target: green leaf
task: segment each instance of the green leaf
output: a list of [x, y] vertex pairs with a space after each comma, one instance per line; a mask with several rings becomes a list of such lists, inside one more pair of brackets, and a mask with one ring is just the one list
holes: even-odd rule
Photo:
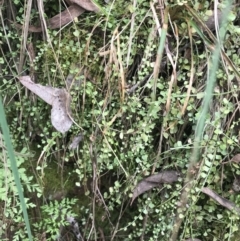
[[79, 30], [75, 30], [73, 33], [73, 34], [75, 37], [79, 37], [80, 33]]

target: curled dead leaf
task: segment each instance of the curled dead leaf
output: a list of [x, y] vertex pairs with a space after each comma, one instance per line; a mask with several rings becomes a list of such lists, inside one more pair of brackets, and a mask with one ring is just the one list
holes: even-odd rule
[[90, 0], [69, 0], [69, 2], [74, 3], [83, 8], [89, 11], [91, 11], [98, 12], [99, 10], [98, 6], [92, 1]]
[[131, 204], [133, 203], [133, 202], [136, 198], [137, 197], [143, 193], [152, 189], [155, 187], [157, 187], [164, 183], [170, 183], [177, 182], [179, 177], [180, 177], [180, 173], [176, 171], [170, 170], [168, 171], [163, 171], [157, 174], [145, 178], [138, 183], [133, 192], [133, 194]]
[[190, 238], [188, 239], [184, 240], [186, 241], [202, 241], [200, 239], [194, 238]]
[[[71, 22], [77, 17], [81, 15], [86, 10], [90, 11], [99, 12], [99, 8], [95, 3], [90, 0], [71, 0], [67, 1], [71, 4], [70, 6], [60, 13], [48, 20], [47, 24], [48, 28], [53, 29], [59, 28]], [[31, 26], [33, 25], [29, 26], [29, 32], [42, 32], [42, 28], [39, 26]], [[21, 25], [16, 24], [14, 25], [18, 27], [21, 28], [23, 27]]]
[[83, 140], [84, 136], [84, 134], [83, 133], [79, 133], [76, 137], [73, 138], [73, 140], [69, 146], [69, 149], [72, 150], [76, 149], [81, 141]]
[[209, 188], [208, 187], [204, 187], [203, 189], [202, 187], [202, 192], [206, 194], [216, 201], [217, 203], [226, 208], [230, 210], [231, 211], [236, 211], [239, 216], [240, 214], [240, 208], [236, 206], [236, 204], [219, 195], [215, 192]]
[[51, 120], [52, 124], [59, 132], [64, 133], [69, 130], [72, 124], [72, 121], [70, 117], [69, 118], [70, 112], [70, 104], [71, 98], [68, 92], [64, 89], [55, 88], [48, 86], [43, 86], [39, 84], [34, 83], [31, 79], [30, 76], [21, 76], [23, 77], [19, 77], [20, 82], [26, 87], [38, 96], [47, 103], [52, 106], [51, 115]]
[[231, 160], [224, 162], [221, 163], [224, 164], [225, 164], [233, 162], [238, 164], [239, 162], [240, 164], [240, 154], [237, 154], [231, 158]]
[[236, 154], [234, 157], [232, 157], [231, 161], [230, 159], [231, 162], [240, 163], [240, 154]]
[[85, 12], [85, 9], [81, 8], [82, 7], [75, 4], [74, 4], [70, 6], [62, 12], [58, 14], [51, 18], [48, 22], [48, 26], [50, 29], [54, 29], [59, 28], [73, 21], [74, 19], [75, 18], [79, 16], [84, 12]]

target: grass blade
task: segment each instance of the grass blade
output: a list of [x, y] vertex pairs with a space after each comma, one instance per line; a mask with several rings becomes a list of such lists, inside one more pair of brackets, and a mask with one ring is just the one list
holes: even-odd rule
[[2, 102], [2, 100], [0, 97], [0, 124], [2, 131], [6, 147], [7, 151], [10, 161], [11, 168], [14, 178], [18, 192], [22, 209], [23, 213], [24, 219], [26, 226], [28, 234], [29, 241], [33, 241], [32, 237], [29, 220], [28, 217], [26, 205], [24, 198], [22, 185], [21, 184], [18, 169], [16, 163], [15, 155], [14, 154], [14, 150], [11, 141], [10, 137], [9, 130], [6, 119], [4, 109]]

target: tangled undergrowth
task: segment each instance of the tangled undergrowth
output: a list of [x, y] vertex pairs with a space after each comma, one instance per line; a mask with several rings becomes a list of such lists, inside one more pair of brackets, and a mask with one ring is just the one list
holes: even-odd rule
[[[23, 35], [20, 27], [26, 19], [26, 0], [1, 1], [0, 46], [1, 50], [0, 65], [1, 72], [0, 93], [4, 105], [27, 205], [34, 240], [77, 240], [75, 231], [69, 227], [66, 217], [74, 217], [78, 224], [81, 235], [78, 240], [185, 240], [192, 238], [203, 240], [239, 240], [240, 234], [238, 209], [230, 210], [201, 191], [203, 187], [209, 188], [236, 207], [240, 205], [238, 193], [240, 189], [239, 148], [239, 93], [240, 69], [239, 6], [236, 1], [227, 17], [226, 32], [219, 60], [219, 67], [216, 73], [216, 81], [201, 137], [197, 162], [191, 165], [196, 130], [200, 119], [212, 66], [212, 54], [220, 34], [216, 28], [224, 19], [224, 10], [228, 1], [223, 1], [216, 7], [216, 1], [158, 1], [154, 3], [146, 0], [118, 1], [97, 1], [102, 10], [97, 13], [85, 12], [72, 22], [58, 29], [42, 29], [42, 33], [30, 33]], [[28, 240], [21, 214], [21, 208], [1, 133], [0, 196], [1, 240]], [[49, 106], [19, 83], [18, 76], [29, 75], [37, 84], [67, 89], [71, 96], [71, 113], [74, 123], [66, 134], [57, 133], [51, 123]], [[138, 183], [147, 177], [167, 170], [174, 170], [180, 174], [177, 182], [161, 184], [131, 200]], [[49, 19], [67, 7], [61, 2], [53, 0], [44, 3], [44, 17]], [[30, 25], [40, 25], [37, 0], [31, 6]], [[70, 148], [76, 136], [80, 137], [77, 149]], [[191, 184], [189, 191], [185, 189], [187, 175]], [[181, 195], [185, 190], [187, 194], [185, 206]]]

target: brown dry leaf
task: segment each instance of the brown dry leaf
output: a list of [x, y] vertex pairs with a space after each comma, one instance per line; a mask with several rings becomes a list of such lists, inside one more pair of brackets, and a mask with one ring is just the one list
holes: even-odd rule
[[84, 136], [84, 134], [83, 133], [79, 133], [78, 135], [74, 137], [70, 145], [69, 144], [69, 149], [72, 150], [76, 149], [81, 141], [83, 140]]
[[[71, 4], [67, 9], [48, 20], [48, 24], [47, 24], [50, 29], [54, 29], [59, 28], [71, 22], [77, 17], [81, 15], [86, 10], [90, 11], [99, 12], [99, 8], [95, 3], [90, 0], [69, 0], [68, 3]], [[36, 27], [31, 25], [30, 27], [29, 25], [29, 32], [42, 32], [42, 28], [40, 26]], [[19, 28], [22, 28], [22, 26], [18, 24], [15, 23], [13, 24]]]
[[69, 2], [74, 3], [83, 8], [89, 11], [91, 11], [98, 12], [99, 10], [99, 9], [95, 3], [93, 1], [89, 0], [69, 0]]
[[52, 124], [59, 132], [64, 133], [69, 130], [72, 124], [72, 120], [69, 116], [70, 112], [70, 104], [71, 98], [68, 92], [64, 89], [55, 88], [46, 86], [43, 86], [39, 84], [33, 83], [30, 77], [31, 76], [21, 76], [23, 77], [19, 77], [20, 82], [26, 87], [30, 90], [37, 95], [47, 103], [52, 106], [51, 115], [51, 120]]
[[48, 21], [48, 25], [50, 29], [54, 29], [59, 28], [73, 21], [74, 19], [75, 18], [79, 16], [84, 12], [85, 12], [85, 9], [81, 8], [82, 7], [75, 4], [74, 4], [70, 6], [62, 12], [58, 14], [53, 17]]
[[160, 184], [167, 183], [172, 183], [178, 181], [178, 179], [180, 175], [180, 173], [176, 171], [172, 171], [163, 171], [159, 173], [148, 177], [139, 182], [135, 188], [133, 192], [132, 200], [131, 203], [141, 194], [152, 189], [152, 188], [160, 186]]
[[219, 195], [215, 192], [209, 188], [208, 187], [204, 187], [203, 189], [202, 187], [202, 192], [208, 195], [209, 196], [222, 206], [226, 208], [231, 211], [236, 211], [239, 216], [240, 214], [240, 208], [236, 206], [236, 204], [223, 197]]
[[240, 154], [237, 154], [233, 157], [232, 158], [230, 161], [231, 162], [240, 163]]
[[188, 239], [184, 240], [186, 241], [202, 241], [200, 239], [194, 238], [190, 238]]
[[67, 89], [62, 89], [54, 88], [55, 90], [54, 96], [56, 97], [52, 105], [51, 114], [51, 121], [54, 127], [59, 131], [63, 133], [64, 133], [69, 130], [73, 122], [69, 116], [70, 112], [70, 102], [71, 98], [69, 94], [66, 90]]
[[[50, 19], [48, 20], [48, 24], [47, 24], [50, 29], [54, 29], [59, 28], [73, 21], [74, 19], [75, 18], [79, 16], [84, 12], [85, 12], [85, 9], [84, 9], [79, 6], [75, 4], [74, 4], [70, 6], [62, 12], [56, 15]], [[42, 28], [39, 26], [40, 27], [32, 26], [33, 25], [29, 26], [29, 32], [42, 32]], [[23, 27], [20, 25], [14, 24], [18, 27]]]

